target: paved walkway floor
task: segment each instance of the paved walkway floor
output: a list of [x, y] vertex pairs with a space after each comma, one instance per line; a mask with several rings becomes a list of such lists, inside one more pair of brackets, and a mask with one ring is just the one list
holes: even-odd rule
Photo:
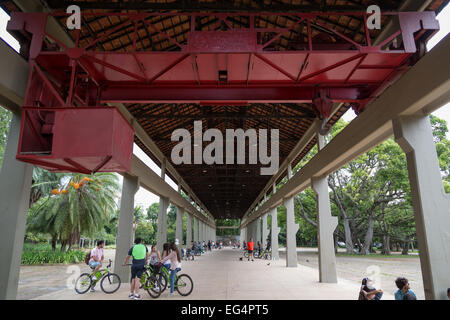
[[[357, 283], [343, 279], [339, 279], [337, 284], [330, 284], [318, 283], [318, 269], [298, 264], [298, 268], [286, 268], [284, 259], [273, 261], [255, 259], [255, 261], [239, 260], [242, 255], [243, 251], [238, 249], [226, 248], [207, 253], [200, 257], [196, 257], [195, 261], [183, 261], [181, 273], [188, 273], [194, 281], [194, 291], [189, 297], [181, 297], [176, 293], [172, 299], [188, 299], [209, 300], [220, 299], [253, 300], [264, 299], [273, 300], [280, 299], [313, 300], [317, 299], [330, 300], [354, 300], [358, 298], [359, 287]], [[72, 289], [66, 289], [57, 291], [40, 296], [34, 299], [50, 299], [59, 300], [73, 299], [80, 300], [111, 299], [115, 300], [128, 299], [129, 283], [122, 283], [121, 288], [115, 294], [107, 295], [100, 290], [93, 293], [89, 292], [83, 295], [79, 295]], [[144, 300], [152, 300], [148, 293], [141, 290]], [[385, 293], [383, 299], [390, 300], [394, 298], [392, 294]], [[167, 299], [168, 290], [157, 299]]]

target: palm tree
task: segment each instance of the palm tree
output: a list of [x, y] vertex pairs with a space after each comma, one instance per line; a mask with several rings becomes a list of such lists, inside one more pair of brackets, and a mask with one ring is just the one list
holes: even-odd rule
[[60, 250], [65, 251], [67, 244], [71, 250], [72, 244], [79, 241], [81, 233], [87, 234], [92, 237], [108, 222], [110, 213], [113, 213], [116, 207], [116, 201], [117, 193], [120, 188], [118, 184], [118, 178], [116, 174], [112, 173], [98, 173], [91, 175], [87, 175], [75, 173], [65, 175], [60, 179], [59, 188], [53, 189], [47, 197], [42, 197], [30, 210], [30, 216], [28, 220], [29, 230], [40, 232], [49, 233], [54, 240], [59, 239], [62, 245]]

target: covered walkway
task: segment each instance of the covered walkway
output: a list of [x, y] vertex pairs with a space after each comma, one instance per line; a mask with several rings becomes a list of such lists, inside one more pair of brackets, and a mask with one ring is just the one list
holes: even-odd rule
[[[253, 262], [239, 261], [243, 251], [226, 247], [221, 250], [215, 250], [200, 257], [196, 257], [195, 261], [183, 261], [183, 269], [180, 273], [188, 273], [194, 281], [194, 291], [189, 297], [182, 297], [175, 293], [174, 299], [213, 300], [275, 300], [282, 299], [305, 300], [356, 300], [359, 288], [357, 283], [343, 279], [338, 279], [338, 284], [320, 283], [317, 269], [300, 265], [296, 268], [286, 268], [284, 259], [273, 261], [269, 261], [257, 259]], [[36, 299], [65, 300], [92, 300], [127, 299], [129, 283], [122, 283], [120, 290], [112, 295], [107, 295], [100, 291], [78, 295], [74, 290], [68, 289], [47, 294]], [[384, 292], [383, 300], [392, 300], [394, 295]], [[168, 290], [157, 299], [167, 299]], [[145, 292], [142, 297], [146, 300], [153, 299]]]

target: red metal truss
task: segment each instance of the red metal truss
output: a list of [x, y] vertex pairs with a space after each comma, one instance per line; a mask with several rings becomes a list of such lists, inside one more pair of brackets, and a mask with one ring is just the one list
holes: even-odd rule
[[[412, 55], [417, 52], [416, 43], [424, 41], [440, 28], [433, 12], [415, 12], [381, 13], [398, 19], [400, 27], [378, 45], [372, 44], [369, 31], [365, 25], [365, 43], [357, 43], [347, 36], [318, 21], [319, 16], [359, 16], [366, 22], [367, 12], [283, 13], [83, 13], [83, 17], [119, 17], [122, 22], [109, 30], [100, 33], [94, 41], [80, 45], [80, 32], [78, 32], [74, 47], [69, 48], [46, 32], [45, 27], [49, 15], [62, 17], [66, 14], [13, 13], [8, 26], [9, 32], [30, 38], [30, 80], [24, 106], [66, 107], [75, 106], [97, 106], [112, 102], [136, 103], [169, 102], [179, 103], [184, 102], [204, 103], [209, 101], [238, 102], [314, 102], [320, 116], [326, 117], [332, 102], [352, 102], [360, 112], [367, 103], [381, 93], [394, 78], [409, 68]], [[190, 31], [187, 41], [181, 42], [149, 21], [154, 15], [179, 16], [190, 17]], [[141, 50], [137, 49], [138, 28], [142, 23], [174, 45], [175, 51], [159, 51]], [[97, 44], [124, 28], [134, 28], [132, 46], [121, 52], [99, 51]], [[291, 22], [285, 28], [269, 27], [263, 28], [255, 26], [255, 20], [260, 16], [289, 16]], [[301, 25], [306, 29], [307, 37], [300, 37], [291, 43], [287, 50], [273, 45], [282, 35]], [[196, 20], [213, 15], [219, 21], [208, 31], [198, 30]], [[231, 20], [248, 21], [237, 28]]]

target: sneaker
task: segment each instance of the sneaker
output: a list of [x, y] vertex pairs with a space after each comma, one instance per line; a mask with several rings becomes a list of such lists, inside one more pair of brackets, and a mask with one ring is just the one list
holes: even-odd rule
[[169, 293], [168, 295], [168, 299], [169, 298], [173, 297], [173, 293]]
[[90, 292], [96, 292], [95, 288], [93, 287], [91, 287]]
[[134, 300], [142, 300], [142, 299], [141, 295], [137, 294], [134, 295]]
[[134, 299], [134, 293], [130, 293], [128, 297], [130, 298], [128, 299]]

